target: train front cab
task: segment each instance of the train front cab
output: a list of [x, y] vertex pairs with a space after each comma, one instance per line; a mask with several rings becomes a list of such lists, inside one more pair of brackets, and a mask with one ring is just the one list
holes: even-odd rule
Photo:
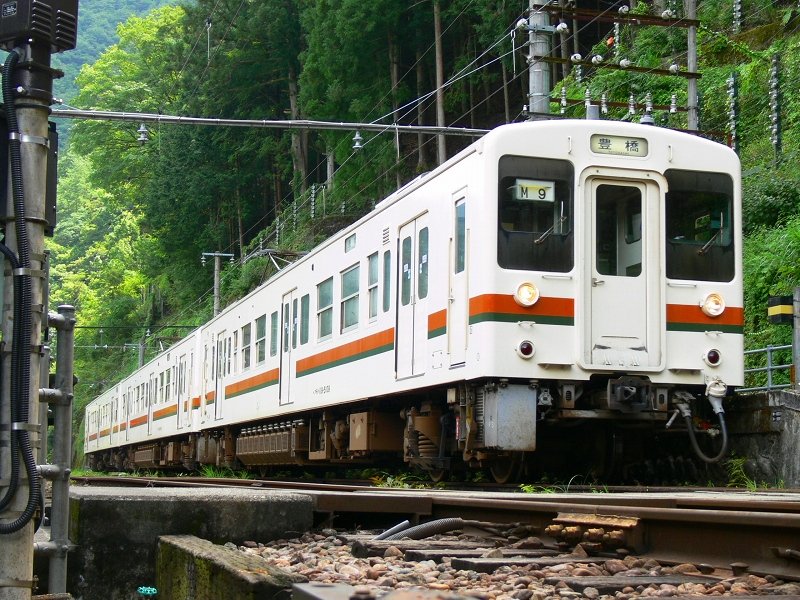
[[[497, 412], [495, 424], [485, 415], [490, 406], [478, 407], [476, 418], [457, 408], [456, 435], [465, 460], [502, 466], [534, 445], [543, 463], [552, 464], [554, 455], [566, 456], [562, 442], [577, 446], [582, 454], [622, 452], [621, 429], [638, 431], [638, 440], [662, 433], [672, 410], [690, 411], [712, 422], [728, 387], [742, 384], [742, 305], [739, 161], [731, 151], [717, 143], [666, 130], [626, 124], [577, 121], [567, 137], [557, 124], [538, 124], [494, 144], [495, 160], [497, 198], [496, 222], [497, 252], [494, 266], [485, 255], [479, 272], [497, 272], [497, 277], [470, 285], [470, 337], [467, 357], [480, 357], [479, 369], [485, 378], [473, 390], [478, 402], [500, 395], [521, 408]], [[486, 444], [470, 448], [463, 423], [482, 418], [477, 438]], [[500, 431], [492, 448], [486, 438], [492, 427]], [[469, 383], [464, 391], [452, 390], [457, 395], [469, 395]], [[546, 148], [533, 157], [531, 148]]]

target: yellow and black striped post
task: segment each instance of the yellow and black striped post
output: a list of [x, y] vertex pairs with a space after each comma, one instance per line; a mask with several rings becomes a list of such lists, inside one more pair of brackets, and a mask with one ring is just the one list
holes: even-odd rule
[[791, 324], [793, 321], [793, 296], [775, 296], [768, 298], [768, 315], [770, 324]]

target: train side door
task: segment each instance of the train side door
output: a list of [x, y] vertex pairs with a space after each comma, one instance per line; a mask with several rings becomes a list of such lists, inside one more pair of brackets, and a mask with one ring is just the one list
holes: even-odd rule
[[429, 231], [426, 214], [400, 228], [400, 237], [398, 283], [399, 300], [398, 306], [396, 361], [398, 379], [424, 374], [426, 366], [427, 342], [427, 322], [428, 316], [427, 301], [429, 282]]
[[452, 236], [450, 240], [449, 277], [449, 289], [447, 321], [448, 351], [450, 355], [450, 362], [451, 366], [463, 364], [466, 358], [467, 332], [469, 312], [469, 302], [467, 268], [467, 258], [468, 232], [466, 228], [466, 188], [454, 196], [455, 201], [452, 209], [453, 221]]
[[612, 370], [651, 370], [661, 364], [661, 334], [659, 210], [660, 189], [653, 181], [595, 178], [585, 187], [590, 194], [591, 234], [585, 237], [590, 244], [587, 254], [590, 263], [587, 267], [589, 298], [587, 346], [584, 351], [584, 361], [596, 367]]
[[280, 406], [291, 403], [290, 396], [290, 385], [292, 374], [292, 351], [297, 345], [298, 321], [298, 303], [293, 291], [283, 295], [281, 315], [282, 326], [281, 331], [281, 357], [279, 375], [280, 382], [279, 399]]
[[223, 406], [225, 393], [226, 367], [228, 359], [228, 347], [226, 341], [226, 331], [221, 331], [217, 336], [217, 350], [216, 348], [217, 363], [215, 387], [215, 399], [214, 408], [215, 420], [223, 419]]

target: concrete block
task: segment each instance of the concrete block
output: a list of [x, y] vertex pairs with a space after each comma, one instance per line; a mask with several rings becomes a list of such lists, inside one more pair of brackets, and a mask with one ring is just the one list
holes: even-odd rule
[[241, 488], [213, 489], [191, 488], [153, 488], [137, 489], [73, 487], [70, 492], [70, 540], [78, 546], [68, 557], [68, 589], [77, 600], [121, 600], [135, 597], [139, 586], [154, 586], [157, 540], [159, 536], [189, 534], [221, 544], [229, 541], [239, 545], [248, 540], [263, 542], [286, 537], [288, 532], [304, 532], [312, 528], [312, 497], [290, 492]]
[[159, 600], [184, 600], [188, 598], [195, 600], [255, 600], [259, 598], [290, 599], [292, 584], [307, 582], [307, 578], [286, 572], [260, 557], [214, 544], [190, 535], [161, 536], [158, 541], [156, 560], [156, 586]]

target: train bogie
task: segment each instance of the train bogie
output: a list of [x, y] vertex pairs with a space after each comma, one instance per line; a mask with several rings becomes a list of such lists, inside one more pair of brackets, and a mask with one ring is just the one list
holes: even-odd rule
[[[566, 121], [509, 125], [498, 128], [429, 174], [410, 182], [355, 224], [337, 234], [93, 402], [86, 411], [87, 455], [115, 451], [132, 465], [334, 465], [396, 459], [438, 474], [457, 467], [489, 467], [497, 479], [509, 479], [528, 455], [552, 457], [563, 438], [603, 440], [620, 424], [631, 430], [665, 433], [671, 413], [716, 414], [728, 386], [742, 385], [741, 182], [736, 154], [717, 143], [664, 129], [603, 121]], [[570, 429], [594, 422], [594, 433], [570, 436]]]

